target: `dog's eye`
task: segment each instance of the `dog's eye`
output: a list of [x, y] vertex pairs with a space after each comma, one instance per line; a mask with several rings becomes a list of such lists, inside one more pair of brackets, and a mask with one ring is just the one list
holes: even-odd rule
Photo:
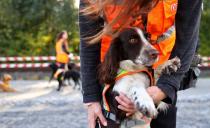
[[130, 38], [132, 39], [129, 39], [129, 43], [134, 44], [138, 42], [138, 39], [134, 38]]

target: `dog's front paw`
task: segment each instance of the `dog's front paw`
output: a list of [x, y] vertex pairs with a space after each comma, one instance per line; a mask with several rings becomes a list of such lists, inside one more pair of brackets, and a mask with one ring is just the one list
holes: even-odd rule
[[138, 90], [134, 90], [136, 91], [133, 91], [132, 98], [134, 101], [136, 107], [139, 111], [140, 112], [144, 115], [150, 118], [152, 118], [156, 117], [158, 113], [156, 108], [155, 107], [154, 103], [152, 99], [146, 92], [142, 92]]
[[169, 107], [170, 106], [166, 103], [161, 101], [158, 105], [157, 108], [158, 111], [164, 111], [162, 112], [166, 113]]
[[170, 75], [172, 73], [177, 71], [181, 66], [181, 62], [179, 58], [177, 57], [176, 57], [172, 59], [167, 61], [163, 66], [161, 70], [161, 74], [169, 74]]

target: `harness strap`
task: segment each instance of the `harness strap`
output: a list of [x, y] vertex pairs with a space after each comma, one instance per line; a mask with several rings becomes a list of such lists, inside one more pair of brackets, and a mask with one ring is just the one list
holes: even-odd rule
[[109, 119], [116, 122], [116, 123], [120, 123], [118, 119], [117, 121], [117, 118], [115, 114], [110, 112], [103, 109], [102, 111], [104, 116], [105, 116], [105, 118]]
[[106, 111], [110, 112], [110, 108], [106, 99], [106, 93], [107, 91], [110, 87], [110, 85], [106, 84], [104, 87], [102, 94], [103, 106], [103, 107]]
[[122, 70], [118, 76], [117, 76], [115, 81], [117, 81], [121, 79], [126, 76], [131, 75], [142, 72], [146, 73], [149, 77], [150, 81], [150, 86], [153, 86], [154, 85], [154, 81], [153, 76], [147, 69], [140, 69], [142, 70], [130, 71], [128, 72], [124, 70]]
[[[129, 128], [133, 127], [137, 125], [141, 125], [141, 126], [149, 123], [146, 121], [146, 122], [143, 120], [139, 120], [135, 119], [137, 120], [133, 119], [127, 119], [121, 123], [121, 127], [119, 128]], [[150, 128], [150, 125], [147, 126], [143, 128]]]
[[[119, 119], [118, 121], [115, 114], [107, 111], [103, 109], [103, 112], [102, 110], [104, 117], [105, 115], [105, 118], [109, 119], [119, 124], [120, 124], [121, 126], [121, 128], [130, 128], [137, 125], [144, 125], [149, 123], [150, 122], [148, 119], [142, 118], [144, 119], [140, 120], [135, 119], [137, 120], [133, 119], [127, 119], [122, 122], [121, 123], [121, 124], [120, 123]], [[150, 126], [146, 126], [148, 127], [143, 127], [146, 128], [150, 128]]]

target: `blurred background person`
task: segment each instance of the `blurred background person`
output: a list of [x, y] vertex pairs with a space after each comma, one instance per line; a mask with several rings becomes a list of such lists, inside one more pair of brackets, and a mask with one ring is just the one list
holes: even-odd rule
[[64, 71], [67, 71], [68, 70], [68, 66], [67, 66], [69, 62], [69, 53], [68, 48], [69, 50], [68, 41], [68, 35], [67, 31], [62, 31], [64, 32], [59, 33], [57, 36], [55, 48], [56, 50], [56, 63], [58, 67], [58, 69], [54, 75], [55, 78], [57, 78], [60, 73]]

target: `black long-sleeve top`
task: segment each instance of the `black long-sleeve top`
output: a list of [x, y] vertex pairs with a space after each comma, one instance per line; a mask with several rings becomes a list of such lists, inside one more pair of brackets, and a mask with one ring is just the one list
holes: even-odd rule
[[[170, 58], [177, 56], [181, 59], [181, 68], [177, 72], [170, 75], [162, 75], [158, 80], [157, 85], [168, 97], [164, 100], [175, 105], [177, 97], [177, 92], [180, 86], [180, 82], [182, 78], [184, 73], [188, 71], [193, 57], [196, 50], [197, 43], [198, 41], [200, 20], [201, 12], [202, 0], [179, 0], [178, 5], [178, 10], [176, 16], [176, 40], [174, 48], [171, 54]], [[80, 46], [81, 68], [82, 81], [83, 93], [83, 103], [96, 102], [101, 101], [101, 86], [97, 78], [97, 68], [100, 63], [100, 43], [92, 45], [87, 45], [85, 38], [86, 37], [92, 36], [101, 30], [103, 26], [103, 20], [99, 18], [94, 20], [93, 19], [83, 15], [80, 12], [79, 16], [80, 36]], [[82, 2], [85, 0], [80, 0], [80, 9], [86, 5]]]

